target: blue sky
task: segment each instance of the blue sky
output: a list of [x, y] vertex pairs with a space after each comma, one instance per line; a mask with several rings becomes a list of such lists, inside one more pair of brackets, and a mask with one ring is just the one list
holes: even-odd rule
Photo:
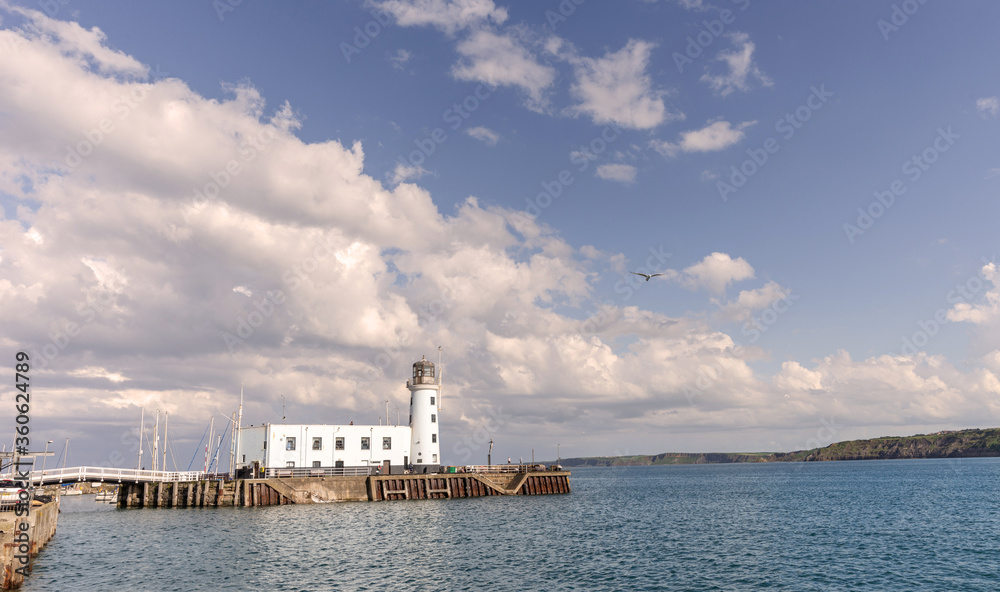
[[[853, 437], [995, 425], [1000, 408], [1000, 287], [996, 276], [1000, 110], [995, 3], [845, 2], [771, 5], [750, 1], [515, 2], [468, 0], [126, 4], [55, 0], [3, 5], [3, 29], [0, 278], [5, 350], [59, 348], [39, 372], [52, 403], [36, 412], [40, 430], [80, 442], [80, 459], [106, 463], [127, 445], [102, 442], [94, 425], [126, 434], [141, 408], [170, 410], [181, 449], [192, 448], [210, 415], [232, 412], [239, 382], [250, 384], [249, 424], [274, 420], [283, 393], [303, 420], [376, 422], [385, 399], [403, 406], [409, 363], [443, 345], [453, 406], [442, 436], [445, 461], [454, 463], [488, 431], [504, 454], [520, 456], [563, 443], [567, 454], [653, 453], [668, 450], [790, 450]], [[68, 154], [107, 118], [112, 126], [77, 163]], [[207, 201], [193, 197], [224, 176], [228, 182]], [[265, 320], [243, 337], [239, 328], [256, 311]], [[59, 333], [73, 321], [84, 328], [66, 340]], [[629, 271], [663, 272], [646, 283]]]

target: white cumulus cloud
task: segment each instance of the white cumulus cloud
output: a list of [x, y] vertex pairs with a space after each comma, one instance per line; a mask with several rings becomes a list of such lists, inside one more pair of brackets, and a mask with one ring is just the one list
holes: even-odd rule
[[596, 174], [599, 178], [625, 183], [630, 183], [635, 180], [637, 169], [633, 166], [625, 164], [602, 164], [597, 167]]
[[499, 34], [486, 30], [478, 30], [458, 44], [457, 49], [462, 58], [452, 69], [452, 75], [458, 80], [479, 81], [494, 86], [514, 86], [523, 90], [527, 95], [526, 106], [534, 110], [542, 110], [546, 105], [545, 91], [555, 80], [555, 70], [549, 66], [541, 64], [524, 45], [512, 36]]
[[466, 134], [490, 146], [495, 146], [498, 142], [500, 138], [498, 133], [484, 126], [476, 126], [466, 130]]
[[752, 266], [742, 258], [733, 259], [729, 254], [715, 252], [705, 257], [702, 261], [684, 269], [681, 278], [682, 284], [692, 289], [704, 288], [716, 293], [723, 293], [729, 284], [754, 277], [754, 271]]
[[721, 120], [712, 123], [701, 129], [688, 131], [681, 134], [680, 147], [686, 152], [705, 152], [722, 150], [739, 142], [746, 136], [743, 130], [757, 123], [754, 121], [743, 122], [734, 128], [730, 122]]
[[753, 58], [755, 46], [746, 33], [734, 32], [726, 35], [732, 42], [734, 49], [730, 51], [722, 51], [716, 56], [715, 61], [722, 62], [726, 67], [726, 72], [719, 74], [711, 74], [707, 72], [701, 77], [701, 81], [707, 83], [715, 93], [721, 96], [726, 96], [736, 91], [748, 91], [754, 82], [766, 87], [772, 86], [773, 82], [759, 68]]
[[665, 122], [682, 118], [682, 114], [669, 112], [663, 100], [666, 91], [655, 89], [647, 72], [654, 44], [639, 40], [630, 40], [624, 48], [600, 58], [570, 57], [577, 78], [571, 88], [571, 92], [578, 102], [570, 111], [590, 116], [596, 124], [614, 124], [631, 129], [651, 129]]
[[991, 97], [988, 97], [977, 99], [976, 103], [977, 111], [985, 117], [996, 117], [1000, 111], [1000, 99], [995, 96]]
[[377, 8], [387, 11], [392, 14], [399, 26], [430, 26], [435, 27], [449, 34], [453, 34], [460, 30], [491, 22], [498, 25], [504, 23], [508, 18], [507, 9], [497, 7], [492, 0], [384, 0], [375, 4]]

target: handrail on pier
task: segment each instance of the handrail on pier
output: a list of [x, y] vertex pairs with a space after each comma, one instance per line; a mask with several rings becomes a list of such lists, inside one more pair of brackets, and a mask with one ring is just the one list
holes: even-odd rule
[[199, 471], [160, 471], [98, 467], [82, 466], [31, 472], [30, 482], [37, 485], [58, 484], [69, 482], [97, 482], [112, 481], [121, 482], [125, 481], [134, 482], [166, 482], [195, 481], [205, 479], [206, 473]]

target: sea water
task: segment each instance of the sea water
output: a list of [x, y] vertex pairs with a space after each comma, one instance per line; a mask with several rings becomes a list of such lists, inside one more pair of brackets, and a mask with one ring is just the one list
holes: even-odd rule
[[211, 509], [115, 509], [88, 496], [64, 498], [57, 533], [39, 558], [24, 591], [265, 591], [380, 590], [530, 591], [667, 590], [912, 591], [916, 590], [993, 591], [1000, 589], [1000, 459], [965, 459], [671, 466], [573, 469], [571, 495], [562, 495]]

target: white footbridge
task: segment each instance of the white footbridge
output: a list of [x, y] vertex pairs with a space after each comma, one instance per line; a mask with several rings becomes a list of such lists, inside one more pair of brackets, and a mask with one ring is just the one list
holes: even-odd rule
[[[67, 468], [32, 471], [30, 479], [33, 485], [46, 485], [82, 482], [112, 482], [116, 483], [125, 482], [185, 482], [198, 481], [206, 478], [206, 473], [202, 471], [159, 471], [82, 466]], [[216, 478], [214, 474], [208, 478]]]

